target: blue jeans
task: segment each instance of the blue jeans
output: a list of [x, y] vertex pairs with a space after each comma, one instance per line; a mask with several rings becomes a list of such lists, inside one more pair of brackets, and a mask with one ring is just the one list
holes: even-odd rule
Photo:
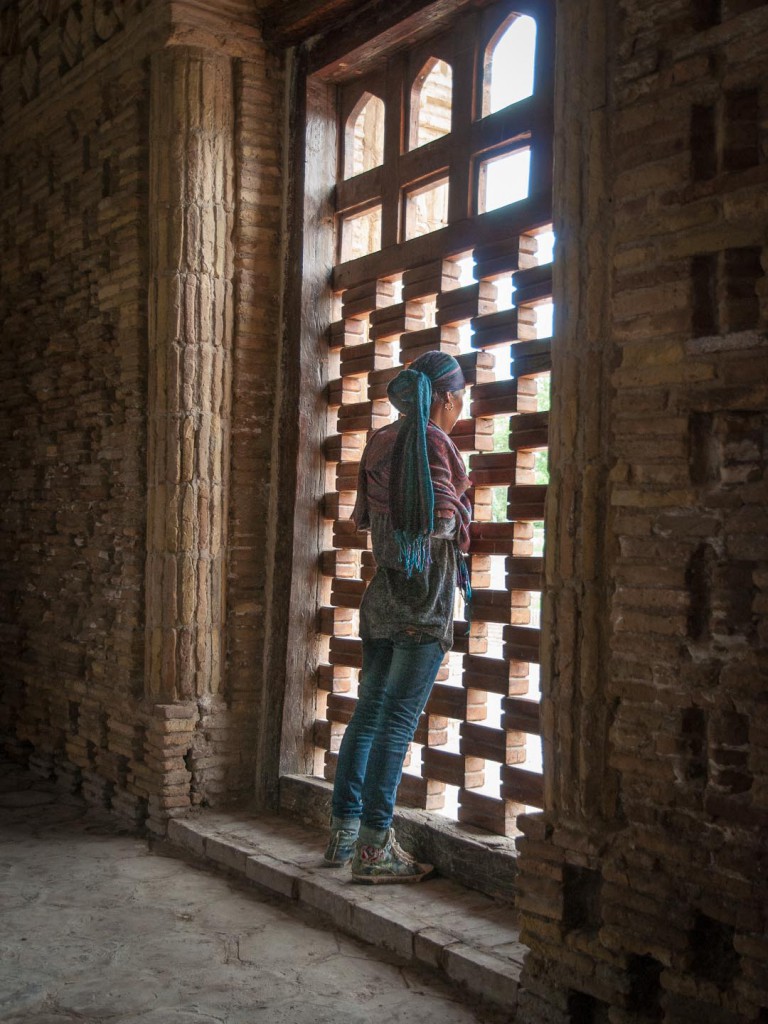
[[363, 640], [362, 672], [356, 709], [342, 739], [337, 766], [331, 810], [335, 819], [377, 831], [389, 829], [393, 816], [396, 792], [401, 776], [404, 759], [445, 654], [439, 642], [420, 633], [400, 633], [392, 640]]

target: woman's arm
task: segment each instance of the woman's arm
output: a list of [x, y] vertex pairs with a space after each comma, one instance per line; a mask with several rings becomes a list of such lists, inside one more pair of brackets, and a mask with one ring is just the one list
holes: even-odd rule
[[426, 437], [434, 494], [435, 524], [441, 519], [450, 517], [455, 521], [456, 531], [453, 535], [457, 540], [462, 551], [467, 551], [469, 546], [469, 524], [471, 520], [471, 507], [465, 492], [470, 483], [461, 456], [448, 436], [440, 429], [431, 424]]
[[370, 528], [370, 512], [368, 503], [366, 461], [369, 448], [367, 443], [362, 454], [358, 473], [357, 492], [355, 505], [351, 517], [357, 530], [365, 530]]

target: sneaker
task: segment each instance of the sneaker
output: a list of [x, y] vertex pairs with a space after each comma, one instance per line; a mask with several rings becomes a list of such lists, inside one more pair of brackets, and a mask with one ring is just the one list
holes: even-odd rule
[[433, 865], [420, 863], [400, 847], [395, 838], [394, 831], [390, 829], [384, 845], [378, 846], [357, 842], [352, 863], [352, 879], [356, 882], [366, 884], [406, 883], [419, 881], [434, 871]]
[[341, 867], [352, 861], [356, 842], [358, 835], [357, 831], [340, 828], [332, 828], [329, 842], [324, 855], [324, 862], [327, 867]]

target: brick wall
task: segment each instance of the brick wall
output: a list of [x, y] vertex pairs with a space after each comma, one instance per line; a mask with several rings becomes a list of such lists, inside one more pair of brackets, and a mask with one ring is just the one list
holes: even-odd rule
[[[592, 27], [577, 26], [565, 12], [561, 32], [574, 34], [562, 50], [581, 45], [609, 68], [607, 84], [585, 78], [570, 99], [577, 125], [561, 142], [561, 206], [561, 257], [583, 251], [592, 275], [579, 280], [565, 271], [560, 283], [563, 347], [552, 373], [559, 395], [560, 442], [553, 457], [559, 536], [549, 557], [550, 627], [563, 626], [550, 646], [548, 791], [550, 812], [524, 820], [520, 852], [523, 937], [530, 944], [521, 1017], [525, 1021], [757, 1022], [768, 1019], [767, 881], [768, 771], [764, 717], [766, 682], [768, 335], [768, 7], [763, 3], [623, 2], [615, 12], [594, 4]], [[579, 407], [584, 432], [562, 440], [572, 421], [574, 399], [591, 388], [595, 410]], [[591, 382], [575, 380], [578, 354]], [[578, 295], [593, 315], [579, 322]], [[597, 513], [586, 507], [591, 490], [598, 498]], [[578, 464], [585, 475], [576, 485], [571, 470]]]
[[257, 709], [253, 696], [260, 669], [267, 500], [276, 373], [282, 183], [280, 174], [282, 72], [279, 59], [265, 53], [248, 4], [228, 0], [208, 15], [178, 7], [172, 20], [161, 3], [62, 2], [5, 4], [0, 15], [1, 128], [0, 268], [0, 401], [3, 525], [0, 534], [0, 730], [11, 750], [92, 800], [161, 830], [166, 816], [247, 788], [255, 770], [251, 747]]
[[96, 796], [97, 789], [138, 817], [146, 812], [147, 792], [127, 776], [143, 760], [146, 727], [133, 710], [143, 691], [143, 572], [145, 552], [146, 263], [142, 253], [146, 238], [147, 72], [140, 59], [110, 61], [120, 49], [124, 25], [95, 19], [84, 25], [79, 4], [54, 17], [53, 5], [23, 4], [3, 10], [6, 52], [2, 68], [2, 240], [0, 394], [3, 529], [0, 541], [0, 599], [2, 603], [3, 723], [42, 771], [57, 771]]

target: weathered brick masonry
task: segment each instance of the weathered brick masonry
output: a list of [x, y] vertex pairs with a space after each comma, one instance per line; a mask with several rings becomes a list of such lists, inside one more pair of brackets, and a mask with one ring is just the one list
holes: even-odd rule
[[[521, 1016], [526, 1021], [754, 1022], [768, 1020], [768, 763], [765, 758], [768, 396], [768, 7], [763, 3], [623, 2], [617, 5], [561, 6], [560, 111], [569, 104], [572, 123], [561, 122], [559, 179], [561, 324], [553, 376], [560, 430], [555, 446], [548, 567], [551, 659], [545, 719], [549, 723], [547, 783], [551, 811], [523, 822], [520, 883], [525, 939], [530, 945]], [[575, 54], [589, 54], [597, 71], [574, 82]]]
[[[528, 956], [518, 1017], [531, 1024], [646, 1021], [763, 1024], [768, 1020], [768, 727], [766, 723], [766, 588], [768, 584], [768, 3], [756, 0], [560, 0], [558, 14], [556, 181], [556, 308], [542, 667], [546, 811], [521, 820], [519, 898]], [[258, 755], [278, 745], [267, 632], [286, 634], [282, 608], [269, 601], [285, 565], [275, 565], [277, 510], [290, 513], [290, 486], [275, 494], [278, 457], [297, 447], [275, 431], [282, 380], [297, 386], [299, 370], [281, 363], [281, 254], [295, 196], [284, 182], [283, 75], [292, 62], [265, 48], [249, 1], [7, 0], [0, 2], [0, 439], [3, 522], [0, 538], [0, 732], [10, 750], [89, 798], [160, 831], [168, 816], [251, 792]], [[323, 3], [325, 27], [352, 2]]]
[[253, 785], [254, 685], [260, 664], [273, 394], [276, 375], [282, 178], [280, 168], [282, 81], [279, 62], [262, 47], [250, 3], [218, 3], [212, 13], [140, 1], [35, 2], [2, 5], [2, 35], [2, 337], [0, 412], [2, 423], [2, 732], [39, 770], [159, 830], [168, 815]]

